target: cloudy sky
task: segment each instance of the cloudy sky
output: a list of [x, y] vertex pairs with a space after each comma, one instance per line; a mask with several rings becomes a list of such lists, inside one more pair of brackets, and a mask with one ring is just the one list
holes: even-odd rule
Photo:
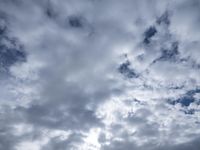
[[189, 150], [200, 150], [200, 145], [200, 26], [200, 0], [194, 0], [0, 0], [0, 150]]

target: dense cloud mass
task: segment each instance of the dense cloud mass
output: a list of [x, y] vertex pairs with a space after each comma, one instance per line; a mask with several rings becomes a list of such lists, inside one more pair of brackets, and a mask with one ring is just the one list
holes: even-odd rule
[[0, 0], [0, 150], [200, 150], [200, 144], [200, 27], [200, 0], [194, 0], [59, 0]]

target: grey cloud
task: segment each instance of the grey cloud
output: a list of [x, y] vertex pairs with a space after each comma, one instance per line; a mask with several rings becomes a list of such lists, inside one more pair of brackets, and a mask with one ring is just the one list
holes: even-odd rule
[[87, 130], [92, 126], [101, 126], [101, 122], [100, 121], [95, 115], [93, 111], [83, 109], [79, 108], [66, 108], [68, 107], [59, 108], [58, 106], [54, 106], [54, 108], [50, 107], [51, 105], [46, 104], [44, 107], [44, 105], [40, 106], [34, 105], [36, 106], [29, 106], [31, 107], [27, 109], [25, 108], [18, 108], [17, 110], [23, 115], [28, 122], [36, 126], [48, 128], [53, 129], [72, 130]]
[[70, 26], [77, 28], [79, 28], [83, 26], [82, 19], [79, 17], [72, 16], [69, 18], [69, 22]]
[[46, 149], [53, 150], [57, 149], [58, 150], [75, 149], [79, 149], [77, 147], [77, 145], [83, 142], [82, 137], [83, 139], [83, 135], [75, 133], [73, 134], [71, 134], [68, 138], [67, 140], [63, 140], [59, 138], [61, 137], [55, 137], [50, 140], [46, 145], [42, 147], [42, 150], [44, 149], [44, 150]]
[[142, 146], [137, 146], [132, 142], [113, 142], [113, 145], [103, 147], [103, 150], [113, 150], [115, 149], [120, 150], [124, 149], [125, 150], [133, 149], [150, 150], [165, 150], [169, 149], [174, 150], [188, 150], [186, 149], [198, 150], [199, 148], [199, 139], [197, 139], [199, 138], [195, 139], [189, 142], [175, 145], [176, 146], [172, 146], [168, 145], [171, 143], [169, 143], [166, 145], [153, 146], [153, 144]]
[[159, 17], [158, 18], [156, 21], [158, 24], [162, 24], [163, 23], [167, 25], [170, 25], [170, 21], [169, 16], [170, 16], [169, 11], [166, 11]]

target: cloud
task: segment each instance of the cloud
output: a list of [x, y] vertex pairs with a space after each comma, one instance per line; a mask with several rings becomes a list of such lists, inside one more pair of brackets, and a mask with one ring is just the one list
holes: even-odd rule
[[63, 0], [53, 1], [49, 0], [39, 1], [10, 1], [0, 1], [0, 70], [5, 69], [7, 73], [0, 72], [0, 149], [13, 150], [20, 150], [30, 146], [33, 150], [49, 149], [54, 150], [76, 149], [107, 150], [122, 150], [138, 149], [142, 150], [189, 149], [197, 150], [199, 146], [199, 115], [200, 111], [199, 102], [199, 88], [200, 84], [199, 73], [199, 32], [198, 28], [199, 12], [199, 4], [197, 0], [187, 1], [130, 0], [121, 1], [117, 0], [88, 0], [84, 1], [78, 0]]

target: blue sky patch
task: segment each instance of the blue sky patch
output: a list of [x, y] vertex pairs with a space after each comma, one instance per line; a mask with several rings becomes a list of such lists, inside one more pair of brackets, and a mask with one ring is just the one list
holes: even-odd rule
[[195, 98], [193, 96], [195, 95], [193, 94], [200, 93], [200, 89], [194, 89], [196, 90], [191, 90], [186, 93], [186, 94], [175, 100], [171, 100], [167, 101], [169, 102], [169, 104], [175, 105], [179, 103], [180, 104], [184, 107], [188, 107], [190, 104], [195, 102]]
[[152, 37], [157, 33], [157, 28], [156, 30], [155, 26], [152, 26], [148, 28], [144, 33], [144, 38], [143, 42], [146, 44], [149, 44]]
[[131, 65], [129, 61], [125, 61], [127, 62], [121, 64], [118, 69], [120, 73], [127, 77], [128, 78], [136, 78], [139, 76], [135, 73], [134, 69], [130, 68], [130, 64]]

